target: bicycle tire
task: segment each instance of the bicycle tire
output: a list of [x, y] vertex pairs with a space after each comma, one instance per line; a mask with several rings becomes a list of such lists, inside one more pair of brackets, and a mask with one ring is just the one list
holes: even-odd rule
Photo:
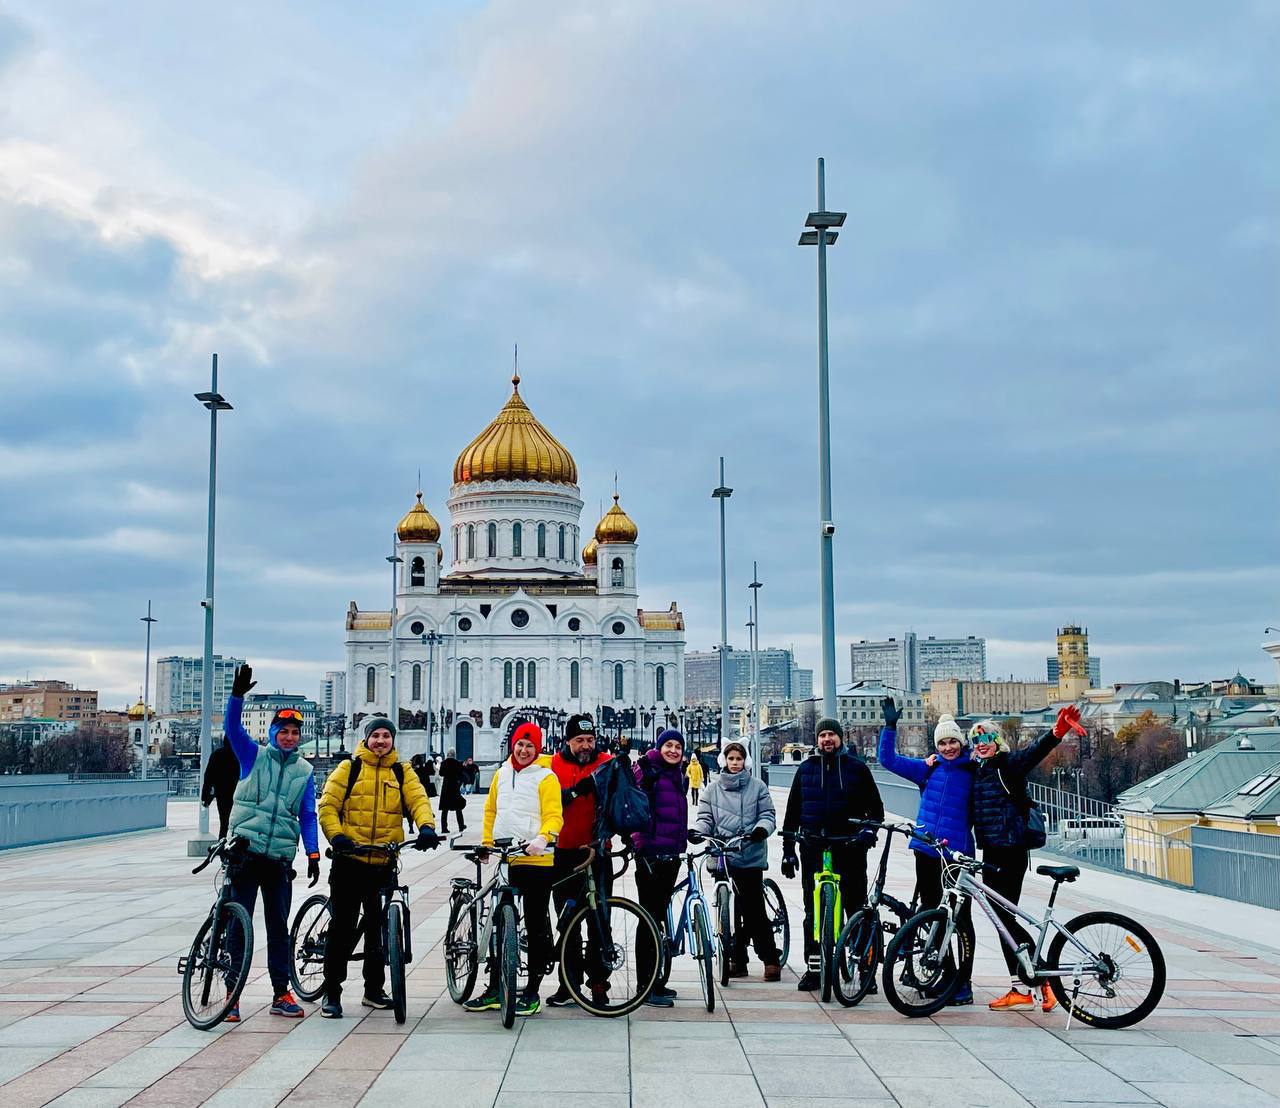
[[514, 906], [508, 901], [500, 905], [496, 919], [496, 953], [499, 960], [498, 987], [499, 1010], [503, 1027], [509, 1029], [514, 1025], [517, 996], [519, 967], [519, 940], [517, 916]]
[[406, 954], [403, 910], [400, 904], [394, 901], [388, 906], [387, 919], [387, 944], [386, 955], [388, 963], [393, 1012], [397, 1024], [405, 1024], [407, 1016], [406, 977]]
[[[197, 932], [184, 965], [182, 999], [184, 1015], [190, 1024], [198, 1030], [210, 1030], [223, 1020], [237, 1003], [246, 982], [253, 955], [253, 926], [251, 918], [243, 906], [233, 901], [227, 901], [217, 914], [218, 926], [214, 931], [215, 913], [211, 912]], [[206, 1009], [208, 993], [213, 984], [213, 977], [222, 974], [225, 989], [223, 1003]], [[241, 952], [238, 962], [234, 961], [229, 948], [228, 936], [237, 926], [242, 932]], [[205, 1001], [197, 1008], [192, 992], [193, 984], [201, 993]]]
[[445, 934], [444, 957], [446, 982], [451, 999], [458, 1004], [463, 1004], [472, 994], [478, 973], [479, 955], [476, 931], [476, 907], [464, 897], [455, 897], [451, 903], [449, 919]]
[[[596, 935], [598, 916], [592, 906], [584, 904], [571, 917], [563, 930], [558, 947], [559, 980], [582, 1010], [600, 1018], [612, 1018], [629, 1014], [642, 1006], [660, 978], [666, 939], [649, 913], [636, 902], [623, 897], [609, 896], [604, 901], [609, 913], [609, 935], [605, 938]], [[601, 947], [607, 989], [598, 995], [590, 988], [588, 964], [592, 945]], [[641, 974], [639, 953], [646, 945], [649, 949], [647, 959], [652, 968], [648, 974]], [[618, 984], [618, 977], [623, 977], [624, 995], [615, 1001], [608, 995]]]
[[941, 907], [920, 912], [900, 928], [886, 951], [882, 971], [882, 988], [891, 1005], [901, 1014], [913, 1018], [932, 1015], [946, 1006], [963, 981], [968, 980], [972, 967], [974, 948], [972, 924], [958, 922], [945, 949], [940, 946], [934, 929], [946, 925], [948, 912]]
[[329, 897], [324, 894], [313, 894], [304, 901], [295, 915], [290, 931], [290, 979], [293, 990], [298, 999], [308, 1002], [316, 1002], [324, 993], [324, 962], [329, 922]]
[[791, 929], [788, 910], [780, 888], [771, 878], [766, 878], [763, 883], [766, 912], [772, 928], [779, 954], [779, 966], [786, 966], [789, 956], [791, 937]]
[[730, 960], [729, 955], [734, 940], [731, 907], [731, 896], [728, 889], [722, 884], [716, 888], [716, 915], [717, 923], [716, 952], [719, 968], [719, 981], [722, 988], [727, 987], [729, 983]]
[[715, 989], [711, 931], [704, 902], [699, 901], [693, 905], [691, 916], [691, 927], [693, 934], [693, 948], [692, 954], [698, 966], [703, 1000], [706, 1011], [711, 1014], [715, 1009]]
[[828, 1004], [832, 997], [836, 932], [835, 909], [835, 894], [830, 884], [825, 882], [821, 886], [819, 905], [820, 919], [819, 942], [821, 1001]]
[[[1118, 1029], [1136, 1024], [1151, 1014], [1160, 1002], [1166, 982], [1166, 967], [1162, 951], [1147, 929], [1130, 918], [1118, 913], [1107, 911], [1094, 911], [1074, 918], [1062, 926], [1074, 935], [1093, 927], [1109, 927], [1116, 930], [1115, 942], [1126, 947], [1126, 951], [1117, 951], [1128, 961], [1116, 963], [1121, 975], [1116, 980], [1124, 980], [1124, 967], [1143, 951], [1150, 956], [1151, 979], [1141, 1000], [1129, 1011], [1108, 1015], [1081, 1004], [1079, 995], [1072, 997], [1074, 980], [1068, 985], [1060, 975], [1046, 976], [1047, 983], [1059, 1001], [1075, 1018], [1100, 1029]], [[1047, 958], [1053, 968], [1061, 969], [1060, 957], [1067, 944], [1067, 936], [1057, 931], [1048, 951]], [[1095, 976], [1091, 977], [1097, 988], [1109, 988]], [[1094, 951], [1095, 944], [1081, 938], [1085, 946]], [[1099, 956], [1115, 962], [1104, 950]]]
[[849, 919], [836, 942], [833, 988], [837, 1000], [842, 1006], [853, 1007], [860, 1003], [871, 989], [879, 964], [883, 957], [881, 928], [879, 914], [875, 909], [867, 907], [860, 910]]

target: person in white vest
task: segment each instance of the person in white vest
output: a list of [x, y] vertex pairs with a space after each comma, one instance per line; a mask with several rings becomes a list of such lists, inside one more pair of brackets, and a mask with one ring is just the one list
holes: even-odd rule
[[[534, 722], [521, 723], [513, 732], [510, 757], [495, 773], [485, 802], [482, 843], [491, 847], [498, 838], [527, 843], [524, 855], [512, 857], [509, 871], [511, 884], [520, 892], [523, 918], [528, 942], [528, 984], [517, 1002], [516, 1015], [535, 1015], [540, 1009], [539, 987], [551, 964], [554, 951], [549, 905], [554, 878], [553, 845], [564, 823], [560, 782], [550, 767], [550, 757], [542, 755], [542, 731]], [[483, 995], [466, 1002], [464, 1008], [474, 1012], [498, 1009], [497, 965], [490, 963], [488, 986]]]

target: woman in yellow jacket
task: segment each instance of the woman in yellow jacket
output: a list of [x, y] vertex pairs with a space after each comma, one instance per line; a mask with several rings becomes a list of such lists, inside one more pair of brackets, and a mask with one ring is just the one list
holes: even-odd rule
[[[397, 772], [398, 754], [394, 747], [395, 727], [391, 720], [376, 715], [365, 722], [365, 737], [349, 760], [340, 763], [328, 777], [318, 809], [319, 823], [334, 852], [330, 873], [330, 921], [325, 952], [323, 1018], [342, 1018], [341, 992], [356, 939], [356, 920], [362, 908], [367, 919], [381, 919], [381, 892], [396, 874], [389, 858], [378, 854], [348, 853], [358, 846], [379, 846], [404, 842], [403, 820], [408, 815], [420, 829], [413, 848], [423, 850], [438, 846], [432, 810], [426, 792], [415, 772], [406, 767]], [[366, 929], [363, 964], [364, 991], [362, 1007], [388, 1009], [393, 1003], [385, 992], [385, 976], [380, 927]]]
[[687, 771], [692, 805], [697, 805], [699, 801], [699, 791], [704, 783], [705, 771], [696, 748], [691, 755]]
[[[522, 912], [528, 943], [528, 984], [516, 1003], [516, 1015], [535, 1015], [540, 1009], [539, 987], [552, 962], [554, 950], [549, 907], [554, 876], [552, 846], [563, 825], [563, 815], [560, 782], [550, 767], [550, 758], [542, 756], [542, 731], [535, 723], [520, 723], [512, 737], [512, 755], [494, 775], [485, 804], [482, 843], [491, 847], [498, 838], [527, 843], [524, 855], [511, 858], [509, 880], [521, 895]], [[472, 1012], [498, 1009], [497, 966], [491, 962], [488, 986], [482, 996], [466, 1002], [463, 1008]]]

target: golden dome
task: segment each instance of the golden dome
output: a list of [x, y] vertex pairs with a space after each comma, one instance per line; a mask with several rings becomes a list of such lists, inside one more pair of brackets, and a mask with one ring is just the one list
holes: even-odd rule
[[638, 527], [619, 505], [619, 496], [615, 492], [613, 505], [596, 526], [595, 538], [598, 543], [635, 543], [638, 537]]
[[593, 536], [582, 550], [582, 560], [585, 565], [595, 565], [597, 561], [597, 553], [598, 543]]
[[421, 491], [418, 491], [416, 503], [398, 524], [397, 531], [398, 538], [404, 542], [437, 542], [441, 532], [439, 524], [423, 504]]
[[147, 714], [147, 709], [141, 699], [128, 709], [127, 714], [128, 718], [132, 720], [142, 720]]
[[576, 463], [568, 451], [534, 416], [518, 393], [519, 377], [517, 373], [512, 377], [513, 393], [496, 417], [459, 455], [455, 463], [453, 479], [455, 483], [463, 483], [500, 480], [533, 481], [571, 485], [578, 483]]

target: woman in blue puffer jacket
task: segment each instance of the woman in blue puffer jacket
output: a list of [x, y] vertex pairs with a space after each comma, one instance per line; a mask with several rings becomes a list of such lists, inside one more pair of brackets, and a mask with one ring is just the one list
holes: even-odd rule
[[[970, 855], [974, 854], [974, 842], [971, 831], [971, 803], [973, 771], [967, 739], [952, 715], [941, 715], [935, 730], [934, 743], [939, 757], [933, 766], [924, 760], [898, 754], [896, 750], [896, 726], [901, 713], [891, 696], [882, 701], [885, 724], [879, 739], [878, 758], [883, 768], [916, 784], [921, 790], [917, 821], [933, 837], [946, 840], [952, 849]], [[916, 839], [909, 843], [915, 857], [917, 885], [921, 909], [935, 907], [942, 899], [942, 861], [935, 849]], [[971, 984], [966, 979], [949, 1002], [953, 1005], [973, 1004]], [[969, 921], [970, 903], [966, 901], [962, 910], [964, 923]]]

